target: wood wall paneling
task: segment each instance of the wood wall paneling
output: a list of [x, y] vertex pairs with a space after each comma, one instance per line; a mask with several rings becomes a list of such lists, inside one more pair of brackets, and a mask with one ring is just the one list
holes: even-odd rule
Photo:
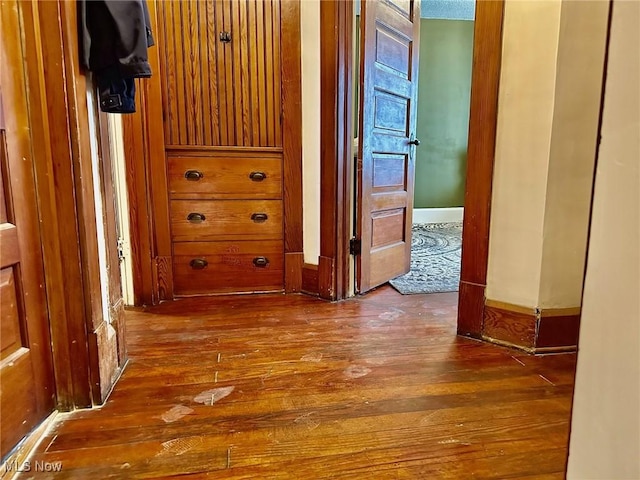
[[[282, 147], [282, 137], [281, 38], [280, 1], [201, 1], [191, 0], [182, 2], [155, 2], [160, 22], [158, 49], [160, 58], [164, 96], [163, 103], [165, 111], [164, 132], [167, 145]], [[221, 42], [220, 32], [228, 32], [231, 36], [230, 42]], [[295, 16], [296, 5], [286, 5], [287, 15]]]

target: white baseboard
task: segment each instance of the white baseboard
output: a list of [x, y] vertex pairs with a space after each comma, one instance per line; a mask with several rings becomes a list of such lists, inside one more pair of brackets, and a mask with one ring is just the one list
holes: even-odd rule
[[413, 223], [434, 223], [457, 222], [462, 222], [464, 207], [452, 207], [450, 208], [421, 208], [413, 209]]

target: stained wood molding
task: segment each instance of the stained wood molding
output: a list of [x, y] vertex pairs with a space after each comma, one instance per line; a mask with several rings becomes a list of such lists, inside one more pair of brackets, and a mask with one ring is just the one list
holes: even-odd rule
[[58, 411], [54, 411], [45, 419], [21, 442], [17, 448], [8, 455], [0, 465], [0, 480], [10, 480], [16, 477], [16, 467], [22, 465], [25, 461], [29, 459], [39, 446], [41, 442], [57, 422]]
[[500, 0], [477, 1], [474, 34], [474, 40], [467, 164], [463, 230], [458, 329], [459, 334], [477, 337], [481, 336], [482, 313], [479, 307], [480, 289], [484, 290], [487, 275], [492, 184], [494, 164], [498, 103], [498, 92], [501, 62], [502, 44], [502, 26], [504, 2]]
[[319, 266], [305, 263], [303, 266], [302, 275], [302, 292], [308, 294], [317, 296], [319, 294], [318, 283], [318, 267]]
[[[100, 268], [98, 253], [97, 222], [102, 222], [108, 230], [115, 225], [115, 207], [106, 202], [102, 218], [96, 218], [93, 176], [93, 155], [90, 138], [97, 133], [99, 154], [102, 160], [101, 183], [99, 189], [108, 199], [111, 185], [108, 173], [110, 162], [106, 131], [100, 128], [99, 118], [86, 98], [92, 94], [93, 86], [81, 70], [78, 55], [77, 11], [74, 2], [36, 2], [19, 3], [23, 22], [24, 59], [28, 78], [27, 93], [29, 100], [30, 128], [34, 137], [34, 160], [45, 275], [58, 409], [66, 411], [103, 403], [126, 357], [123, 351], [118, 351], [118, 339], [122, 340], [123, 333], [107, 334], [107, 319], [103, 314]], [[112, 286], [113, 327], [119, 330], [123, 323], [118, 320], [121, 314], [117, 306], [118, 282]], [[89, 120], [93, 116], [97, 131], [91, 130]], [[107, 254], [111, 262], [117, 261], [109, 248]], [[109, 277], [115, 281], [115, 273]]]
[[458, 315], [457, 334], [476, 338], [480, 338], [482, 333], [482, 324], [484, 315], [485, 299], [485, 286], [464, 281], [461, 281], [459, 285], [458, 310]]
[[353, 131], [353, 104], [352, 94], [353, 72], [353, 2], [349, 0], [325, 0], [320, 3], [320, 35], [322, 39], [320, 60], [321, 82], [321, 130], [322, 134], [321, 163], [320, 234], [319, 293], [322, 298], [333, 300], [346, 298], [349, 282], [349, 267], [350, 195], [352, 187], [351, 159]]
[[549, 353], [569, 351], [575, 351], [577, 347], [580, 319], [580, 308], [576, 307], [546, 310], [537, 308], [525, 307], [491, 300], [487, 300], [484, 307], [482, 330], [481, 338], [487, 341], [521, 349], [531, 353]]
[[281, 6], [282, 104], [282, 115], [283, 182], [284, 188], [283, 192], [285, 259], [285, 292], [299, 292], [302, 287], [303, 251], [303, 226], [302, 157], [302, 109], [301, 86], [301, 47], [300, 4], [299, 0], [281, 0]]

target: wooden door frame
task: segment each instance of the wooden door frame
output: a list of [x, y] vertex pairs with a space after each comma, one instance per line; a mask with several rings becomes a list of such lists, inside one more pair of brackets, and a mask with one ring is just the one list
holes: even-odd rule
[[[107, 207], [102, 218], [96, 219], [91, 141], [89, 117], [97, 118], [96, 112], [89, 107], [87, 97], [91, 95], [96, 98], [93, 85], [80, 69], [76, 2], [27, 0], [18, 2], [23, 28], [24, 61], [26, 70], [30, 128], [33, 136], [33, 159], [35, 174], [49, 323], [52, 344], [57, 406], [60, 411], [90, 407], [103, 403], [127, 359], [109, 333], [113, 327], [119, 340], [125, 323], [116, 315], [110, 319], [103, 315], [101, 279], [98, 253], [97, 222], [103, 222], [107, 233], [115, 222], [114, 212]], [[97, 120], [98, 154], [108, 164], [109, 150], [100, 138], [106, 133]], [[119, 275], [111, 275], [111, 288], [117, 291], [120, 284]], [[107, 245], [108, 254], [113, 258], [112, 251]], [[100, 189], [109, 188], [101, 182]]]
[[[151, 78], [138, 81], [139, 105], [138, 113], [123, 116], [123, 130], [129, 206], [134, 294], [134, 305], [155, 304], [163, 300], [173, 299], [173, 292], [168, 193], [162, 104], [162, 84], [159, 51], [157, 46], [149, 49], [149, 60], [154, 74]], [[281, 22], [282, 130], [288, 134], [283, 136], [283, 193], [285, 274], [284, 279], [284, 292], [299, 292], [302, 288], [303, 255], [302, 214], [302, 133], [300, 29], [300, 0], [281, 0]], [[156, 0], [149, 0], [148, 4], [151, 16], [152, 30], [161, 36], [158, 26]]]
[[320, 26], [321, 50], [320, 61], [321, 83], [321, 144], [320, 169], [321, 173], [320, 212], [320, 252], [318, 268], [318, 292], [321, 298], [336, 300], [347, 298], [349, 284], [349, 278], [351, 211], [350, 204], [353, 192], [352, 151], [353, 127], [353, 38], [354, 2], [350, 0], [322, 0], [320, 4]]
[[[321, 54], [321, 124], [322, 138], [321, 165], [321, 250], [319, 266], [319, 290], [322, 297], [334, 300], [345, 299], [347, 292], [349, 263], [348, 236], [350, 221], [348, 202], [352, 193], [350, 147], [353, 124], [351, 97], [353, 77], [353, 47], [352, 42], [353, 0], [325, 0], [320, 2], [322, 47]], [[458, 333], [479, 337], [483, 314], [488, 258], [490, 212], [497, 118], [498, 92], [502, 45], [503, 0], [487, 0], [476, 3], [467, 170], [466, 177], [461, 275], [459, 298]]]

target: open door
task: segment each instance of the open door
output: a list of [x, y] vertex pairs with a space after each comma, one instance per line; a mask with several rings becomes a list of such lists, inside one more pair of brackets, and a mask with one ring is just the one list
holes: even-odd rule
[[44, 277], [33, 169], [31, 161], [32, 144], [25, 91], [25, 77], [17, 2], [0, 2], [0, 20], [4, 34], [0, 40], [0, 173], [0, 345], [0, 410], [1, 414], [0, 441], [0, 459], [4, 458], [18, 442], [43, 420], [54, 408], [54, 390], [51, 354], [44, 286]]
[[362, 293], [410, 270], [412, 216], [415, 161], [415, 147], [420, 143], [414, 136], [416, 121], [416, 108], [420, 15], [420, 2], [411, 0], [369, 0], [362, 3], [361, 23], [362, 27], [360, 91], [360, 137], [358, 157], [358, 190], [357, 227], [362, 249], [356, 261], [356, 290]]

